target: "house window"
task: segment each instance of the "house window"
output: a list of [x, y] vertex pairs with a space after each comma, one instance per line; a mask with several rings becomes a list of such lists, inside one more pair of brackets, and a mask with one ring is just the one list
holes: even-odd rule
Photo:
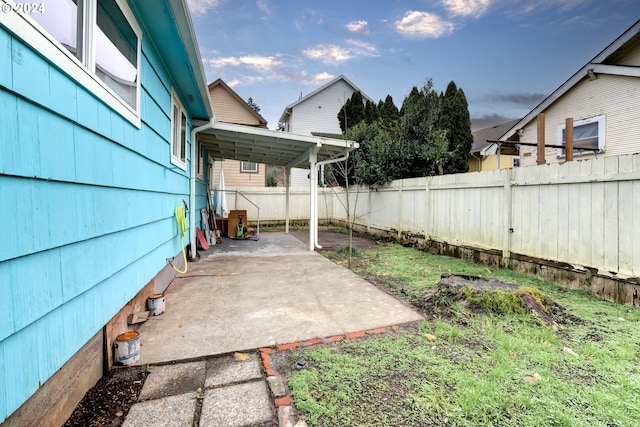
[[[45, 13], [30, 13], [28, 18], [36, 21], [47, 33], [46, 37], [53, 43], [59, 43], [75, 63], [56, 63], [62, 70], [93, 91], [95, 84], [104, 87], [103, 91], [110, 93], [115, 103], [110, 99], [104, 99], [108, 104], [130, 118], [132, 112], [139, 122], [139, 64], [141, 31], [136, 22], [131, 11], [123, 0], [49, 0], [44, 3]], [[79, 65], [94, 78], [94, 84], [89, 84], [82, 73], [77, 72]], [[44, 54], [52, 51], [50, 47], [36, 46]]]
[[[605, 151], [605, 116], [602, 115], [594, 117], [575, 121], [573, 128], [574, 156], [584, 155], [603, 152]], [[565, 123], [558, 126], [558, 140], [560, 145], [565, 145], [566, 141], [565, 134]], [[565, 157], [565, 149], [558, 149], [558, 157]]]
[[95, 75], [108, 86], [130, 106], [135, 110], [137, 105], [138, 49], [138, 37], [117, 4], [114, 0], [98, 0], [95, 34]]
[[171, 152], [171, 160], [173, 164], [186, 171], [186, 152], [187, 130], [187, 120], [185, 111], [175, 93], [173, 93], [172, 112], [172, 119], [171, 123], [172, 127]]
[[241, 172], [244, 173], [258, 173], [258, 164], [254, 162], [250, 162], [242, 161], [241, 164]]

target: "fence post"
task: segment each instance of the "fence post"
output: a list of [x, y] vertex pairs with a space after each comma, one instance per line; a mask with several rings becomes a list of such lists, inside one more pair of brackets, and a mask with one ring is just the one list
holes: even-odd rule
[[401, 239], [402, 232], [401, 231], [403, 227], [403, 185], [404, 181], [402, 178], [400, 181], [399, 179], [398, 200], [398, 206], [399, 210], [398, 213], [398, 220], [397, 239]]
[[503, 169], [504, 176], [503, 181], [504, 195], [503, 218], [504, 222], [503, 233], [503, 243], [502, 258], [501, 262], [503, 267], [508, 267], [510, 258], [511, 240], [511, 236], [513, 231], [512, 216], [512, 187], [511, 183], [513, 176], [514, 170], [513, 168]]
[[432, 177], [426, 177], [425, 194], [424, 219], [423, 217], [423, 232], [425, 239], [425, 244], [428, 244], [429, 237], [431, 233], [430, 221], [431, 217], [430, 202], [430, 184]]
[[367, 185], [367, 218], [366, 225], [367, 233], [371, 234], [371, 213], [372, 209], [371, 208], [372, 204], [371, 199], [371, 187]]
[[565, 123], [565, 161], [574, 161], [573, 150], [573, 122], [573, 118], [566, 118]]
[[541, 165], [546, 163], [545, 154], [545, 113], [539, 113], [537, 117], [537, 164]]

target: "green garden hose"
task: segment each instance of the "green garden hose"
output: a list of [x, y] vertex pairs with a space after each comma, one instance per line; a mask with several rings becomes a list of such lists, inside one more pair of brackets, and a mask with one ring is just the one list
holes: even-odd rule
[[183, 242], [183, 237], [186, 233], [187, 224], [186, 215], [186, 208], [183, 206], [177, 206], [175, 209], [175, 217], [177, 222], [178, 228], [180, 235], [180, 243], [182, 250], [184, 261], [184, 271], [178, 270], [172, 263], [171, 265], [174, 270], [180, 274], [186, 273], [188, 267], [185, 249]]

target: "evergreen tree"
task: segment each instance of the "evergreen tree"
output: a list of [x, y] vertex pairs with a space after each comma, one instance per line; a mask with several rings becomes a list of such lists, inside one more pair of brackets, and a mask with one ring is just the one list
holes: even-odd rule
[[352, 95], [345, 103], [338, 113], [337, 117], [339, 121], [341, 129], [343, 133], [347, 131], [347, 129], [366, 119], [364, 100], [360, 91], [355, 91]]
[[365, 119], [366, 123], [371, 124], [378, 121], [380, 118], [380, 113], [376, 104], [369, 100], [367, 100], [365, 106]]
[[462, 89], [458, 89], [455, 83], [451, 80], [442, 98], [442, 109], [439, 124], [439, 128], [446, 131], [447, 138], [449, 142], [448, 149], [449, 157], [444, 164], [444, 173], [462, 173], [468, 171], [470, 150], [473, 141], [473, 137], [471, 131], [471, 124], [466, 97]]
[[432, 175], [436, 173], [437, 167], [434, 156], [435, 148], [433, 139], [440, 110], [440, 99], [430, 79], [419, 91], [417, 87], [413, 87], [410, 93], [404, 101], [401, 109], [398, 130], [398, 139], [396, 149], [397, 172], [400, 174], [393, 179]]
[[399, 111], [392, 98], [391, 95], [387, 95], [384, 102], [380, 101], [378, 105], [378, 108], [382, 122], [386, 125], [392, 125], [396, 124], [399, 118]]
[[260, 107], [253, 101], [252, 97], [249, 97], [247, 101], [247, 103], [251, 109], [257, 113], [261, 112], [260, 111]]

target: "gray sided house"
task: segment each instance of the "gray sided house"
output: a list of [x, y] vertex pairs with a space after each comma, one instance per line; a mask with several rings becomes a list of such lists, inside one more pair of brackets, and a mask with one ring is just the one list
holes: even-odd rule
[[[284, 131], [301, 135], [308, 135], [327, 136], [341, 139], [342, 134], [337, 115], [344, 104], [355, 92], [360, 91], [365, 101], [373, 101], [348, 79], [343, 75], [341, 75], [290, 104], [285, 108], [279, 120], [284, 126]], [[293, 169], [292, 174], [292, 186], [307, 186], [309, 181], [307, 172], [299, 169]]]

